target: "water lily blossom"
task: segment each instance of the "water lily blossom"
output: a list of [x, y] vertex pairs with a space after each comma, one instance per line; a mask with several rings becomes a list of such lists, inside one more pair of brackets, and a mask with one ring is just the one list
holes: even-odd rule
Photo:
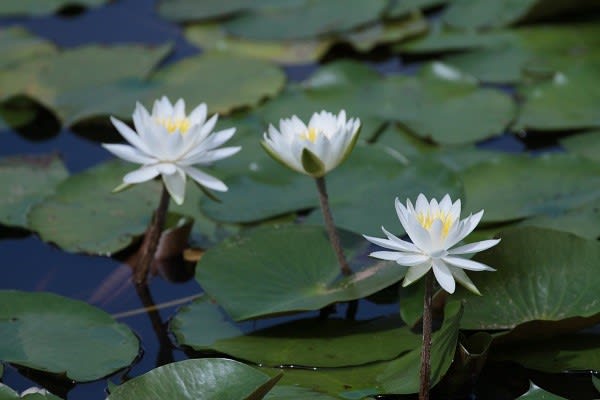
[[321, 177], [344, 161], [352, 150], [358, 137], [360, 122], [359, 118], [347, 120], [345, 111], [341, 110], [337, 116], [324, 110], [313, 114], [307, 125], [295, 115], [288, 119], [280, 119], [278, 131], [272, 124], [264, 134], [263, 146], [273, 158], [292, 169], [316, 178]]
[[452, 203], [448, 194], [439, 202], [433, 198], [429, 203], [425, 195], [419, 194], [415, 206], [408, 199], [405, 207], [396, 197], [395, 204], [398, 217], [402, 225], [412, 242], [405, 241], [395, 236], [382, 227], [386, 239], [364, 236], [369, 241], [392, 251], [376, 251], [369, 255], [380, 259], [394, 261], [401, 265], [409, 267], [404, 278], [403, 286], [407, 286], [422, 277], [432, 269], [435, 277], [442, 288], [449, 293], [453, 293], [455, 289], [455, 280], [473, 292], [479, 294], [478, 290], [463, 270], [480, 271], [494, 271], [494, 269], [484, 264], [461, 256], [486, 250], [496, 245], [501, 239], [486, 240], [454, 247], [462, 240], [473, 231], [483, 216], [483, 210], [460, 221], [461, 204], [460, 199]]
[[184, 99], [180, 99], [173, 105], [165, 96], [155, 101], [151, 114], [138, 102], [132, 117], [135, 130], [116, 118], [111, 117], [112, 123], [129, 144], [103, 144], [103, 147], [121, 159], [142, 165], [140, 168], [125, 175], [120, 188], [150, 180], [160, 175], [168, 192], [177, 204], [182, 204], [185, 197], [185, 188], [187, 175], [205, 188], [219, 191], [226, 191], [227, 187], [222, 181], [198, 169], [194, 165], [206, 166], [215, 161], [231, 156], [239, 151], [241, 147], [228, 147], [218, 148], [230, 139], [235, 134], [235, 127], [212, 133], [218, 118], [217, 113], [207, 120], [207, 106], [203, 103], [186, 115]]

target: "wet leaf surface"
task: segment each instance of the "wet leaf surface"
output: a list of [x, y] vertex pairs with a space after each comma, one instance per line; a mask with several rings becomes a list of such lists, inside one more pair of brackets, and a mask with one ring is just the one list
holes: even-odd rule
[[138, 354], [138, 339], [125, 325], [118, 323], [104, 312], [83, 302], [72, 300], [49, 293], [33, 293], [5, 290], [0, 292], [0, 332], [3, 339], [0, 345], [0, 357], [3, 361], [64, 376], [75, 381], [88, 381], [101, 378], [129, 365]]
[[35, 16], [39, 16], [56, 12], [68, 6], [72, 6], [74, 5], [86, 7], [93, 7], [98, 6], [106, 2], [108, 0], [29, 0], [25, 1], [21, 0], [4, 0], [0, 5], [0, 16], [21, 16], [26, 15]]

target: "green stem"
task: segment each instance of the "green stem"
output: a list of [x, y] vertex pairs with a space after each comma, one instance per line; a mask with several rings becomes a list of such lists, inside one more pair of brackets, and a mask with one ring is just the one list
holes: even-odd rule
[[154, 214], [151, 224], [147, 230], [142, 244], [139, 251], [139, 256], [134, 268], [133, 278], [136, 285], [147, 285], [148, 276], [158, 245], [161, 234], [164, 228], [167, 213], [169, 204], [170, 196], [164, 185], [163, 186], [159, 205]]
[[430, 368], [431, 346], [432, 324], [432, 302], [434, 278], [433, 271], [430, 270], [427, 274], [426, 277], [423, 316], [423, 324], [422, 328], [423, 334], [422, 352], [420, 374], [420, 383], [419, 400], [429, 400], [430, 380]]
[[340, 268], [342, 274], [346, 276], [352, 275], [352, 271], [349, 266], [345, 258], [335, 226], [329, 205], [325, 181], [325, 177], [315, 178], [319, 194], [319, 198], [327, 232], [332, 246], [338, 261]]

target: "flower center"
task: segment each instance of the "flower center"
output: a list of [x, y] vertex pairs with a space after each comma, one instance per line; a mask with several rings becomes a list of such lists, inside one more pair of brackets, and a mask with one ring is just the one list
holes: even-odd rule
[[454, 222], [450, 214], [439, 212], [435, 214], [429, 212], [423, 213], [424, 212], [416, 214], [416, 217], [421, 226], [429, 231], [432, 225], [435, 220], [440, 220], [443, 226], [442, 231], [442, 236], [445, 237], [448, 233]]
[[318, 136], [318, 131], [314, 128], [312, 127], [308, 129], [308, 131], [301, 134], [300, 135], [301, 138], [305, 140], [307, 140], [313, 143], [315, 142]]
[[185, 118], [180, 119], [168, 118], [156, 118], [156, 121], [161, 125], [166, 128], [169, 133], [180, 132], [178, 133], [185, 134], [190, 129], [191, 123], [189, 119]]

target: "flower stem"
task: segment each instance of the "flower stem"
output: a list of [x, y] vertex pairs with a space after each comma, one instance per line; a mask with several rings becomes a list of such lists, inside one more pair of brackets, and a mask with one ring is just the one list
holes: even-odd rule
[[424, 306], [423, 313], [423, 323], [422, 327], [423, 337], [420, 374], [420, 383], [419, 400], [429, 400], [430, 380], [430, 367], [431, 346], [432, 324], [432, 302], [434, 278], [433, 271], [430, 270], [427, 274], [425, 284]]
[[324, 177], [315, 178], [319, 194], [319, 198], [327, 232], [332, 246], [337, 258], [342, 274], [346, 276], [352, 275], [352, 271], [349, 266], [345, 258], [335, 226], [331, 212], [329, 207], [328, 196]]
[[154, 259], [160, 237], [164, 227], [169, 204], [170, 196], [163, 183], [161, 198], [159, 205], [154, 214], [151, 224], [148, 228], [139, 251], [139, 255], [134, 270], [134, 283], [137, 285], [146, 285], [151, 264]]

